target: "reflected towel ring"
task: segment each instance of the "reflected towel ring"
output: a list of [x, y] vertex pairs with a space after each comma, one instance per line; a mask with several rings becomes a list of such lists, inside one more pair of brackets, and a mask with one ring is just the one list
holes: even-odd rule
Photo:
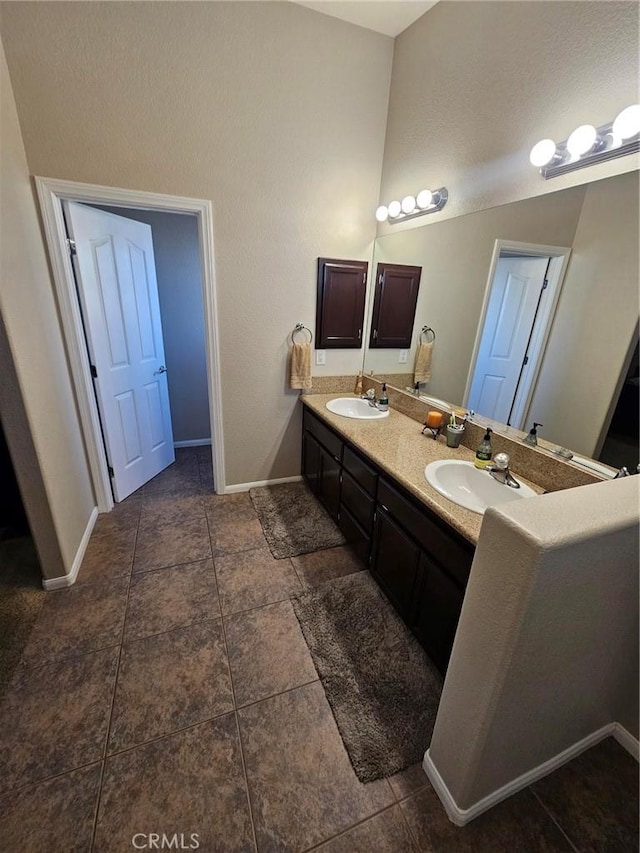
[[[431, 343], [435, 341], [436, 335], [434, 330], [426, 325], [422, 327], [420, 338], [420, 343]], [[427, 336], [425, 340], [423, 340], [423, 336]], [[431, 335], [431, 337], [428, 336]]]
[[310, 344], [313, 339], [313, 335], [311, 331], [305, 326], [301, 323], [297, 323], [294, 330], [292, 332], [291, 337], [292, 343], [295, 343], [295, 333], [305, 331], [309, 333], [309, 339], [308, 343]]

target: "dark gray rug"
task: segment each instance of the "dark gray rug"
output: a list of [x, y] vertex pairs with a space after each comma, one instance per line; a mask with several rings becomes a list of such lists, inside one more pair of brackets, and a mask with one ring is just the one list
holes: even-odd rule
[[249, 493], [272, 554], [277, 559], [281, 559], [345, 544], [345, 539], [336, 525], [304, 483], [291, 483], [250, 489]]
[[296, 613], [355, 772], [362, 782], [370, 782], [393, 774], [422, 760], [430, 742], [440, 697], [442, 680], [425, 653], [367, 571], [342, 578], [297, 596], [291, 600]]

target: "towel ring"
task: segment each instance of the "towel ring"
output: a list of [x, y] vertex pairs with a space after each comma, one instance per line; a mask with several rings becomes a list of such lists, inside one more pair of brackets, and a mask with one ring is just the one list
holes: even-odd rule
[[[431, 343], [435, 341], [436, 335], [434, 330], [426, 325], [422, 327], [420, 338], [420, 343]], [[427, 337], [423, 341], [423, 335]], [[428, 336], [431, 335], [431, 337]]]
[[291, 336], [292, 342], [295, 342], [295, 333], [305, 331], [309, 333], [309, 339], [308, 343], [311, 343], [313, 339], [313, 335], [311, 331], [305, 326], [301, 323], [297, 323], [294, 330], [292, 332]]

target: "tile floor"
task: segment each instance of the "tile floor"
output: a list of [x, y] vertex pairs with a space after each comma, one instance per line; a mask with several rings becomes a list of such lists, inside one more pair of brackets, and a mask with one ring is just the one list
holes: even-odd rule
[[289, 600], [298, 591], [361, 568], [345, 547], [276, 562], [270, 555], [248, 495], [213, 496], [210, 458], [204, 450], [180, 451], [176, 463], [108, 515], [99, 518], [75, 587], [48, 594], [0, 710], [0, 850], [12, 853], [68, 853], [72, 851], [133, 852], [135, 833], [183, 834], [185, 846], [197, 832], [200, 851], [323, 851], [327, 853], [444, 853], [448, 851], [637, 851], [637, 764], [610, 739], [460, 830], [448, 821], [420, 766], [365, 786], [353, 772]]

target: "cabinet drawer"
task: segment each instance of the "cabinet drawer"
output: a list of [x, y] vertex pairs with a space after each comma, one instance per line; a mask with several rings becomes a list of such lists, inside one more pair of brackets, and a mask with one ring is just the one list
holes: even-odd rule
[[343, 468], [341, 496], [342, 506], [345, 506], [366, 532], [370, 535], [372, 528], [375, 503], [373, 498], [366, 494], [349, 474]]
[[326, 449], [337, 461], [342, 461], [342, 456], [343, 442], [330, 428], [321, 423], [321, 421], [313, 415], [305, 408], [303, 422], [304, 429], [308, 430]]
[[349, 545], [362, 562], [364, 567], [368, 566], [370, 553], [371, 543], [370, 537], [365, 533], [357, 522], [343, 505], [340, 510], [340, 515], [338, 524]]
[[362, 457], [349, 447], [345, 446], [344, 450], [343, 463], [344, 467], [358, 484], [371, 496], [375, 498], [378, 476], [374, 468], [369, 465]]
[[378, 501], [427, 553], [441, 563], [462, 588], [466, 586], [473, 557], [473, 546], [443, 529], [425, 506], [419, 508], [381, 477], [378, 486]]

